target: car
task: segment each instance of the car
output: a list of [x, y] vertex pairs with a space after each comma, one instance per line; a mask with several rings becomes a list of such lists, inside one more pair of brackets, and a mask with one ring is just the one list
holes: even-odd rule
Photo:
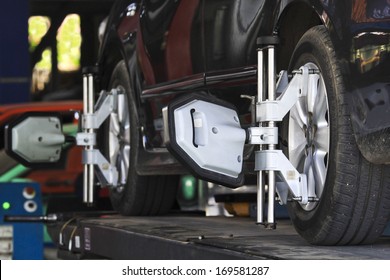
[[[304, 205], [298, 201], [289, 201], [287, 205], [290, 217], [298, 233], [311, 244], [324, 245], [368, 244], [378, 239], [389, 220], [390, 208], [390, 1], [386, 0], [196, 0], [177, 1], [165, 0], [149, 0], [135, 1], [116, 1], [105, 23], [97, 64], [99, 71], [96, 79], [100, 90], [120, 89], [124, 94], [118, 98], [118, 111], [111, 114], [99, 133], [99, 144], [111, 163], [117, 167], [120, 186], [109, 189], [113, 207], [123, 215], [154, 215], [166, 213], [174, 202], [180, 174], [187, 174], [190, 170], [169, 151], [164, 140], [163, 109], [180, 97], [192, 95], [210, 96], [235, 105], [242, 127], [251, 126], [251, 101], [257, 94], [257, 58], [259, 38], [273, 37], [276, 45], [276, 72], [287, 70], [290, 76], [303, 65], [316, 76], [311, 85], [311, 93], [297, 102], [284, 119], [279, 129], [279, 147], [298, 171], [305, 174], [315, 198]], [[249, 184], [254, 174], [253, 148], [245, 158], [244, 166], [245, 180], [241, 184]]]

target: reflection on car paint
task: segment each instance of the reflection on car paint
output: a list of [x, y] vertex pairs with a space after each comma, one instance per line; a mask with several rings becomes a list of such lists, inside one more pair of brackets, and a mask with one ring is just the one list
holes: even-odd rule
[[379, 65], [379, 64], [388, 62], [390, 53], [390, 34], [382, 32], [364, 32], [357, 35], [353, 38], [354, 43], [353, 48], [351, 51], [351, 62], [356, 64], [357, 68], [360, 73], [365, 73], [373, 69]]

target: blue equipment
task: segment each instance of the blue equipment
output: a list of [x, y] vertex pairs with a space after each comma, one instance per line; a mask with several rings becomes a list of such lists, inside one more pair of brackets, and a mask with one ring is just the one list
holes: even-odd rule
[[10, 217], [25, 217], [26, 222], [29, 217], [34, 217], [42, 215], [43, 209], [40, 189], [39, 184], [30, 182], [22, 183], [0, 183], [0, 259], [13, 259], [26, 260], [43, 259], [43, 223], [21, 222], [4, 222]]

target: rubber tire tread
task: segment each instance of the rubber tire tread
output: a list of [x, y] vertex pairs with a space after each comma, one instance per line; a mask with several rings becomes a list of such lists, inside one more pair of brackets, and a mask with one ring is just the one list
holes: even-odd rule
[[390, 165], [376, 165], [368, 162], [361, 154], [357, 146], [352, 128], [343, 77], [332, 42], [324, 26], [315, 26], [306, 32], [296, 46], [290, 64], [290, 69], [296, 69], [298, 61], [307, 55], [316, 57], [316, 63], [324, 77], [327, 89], [330, 114], [331, 138], [328, 171], [324, 190], [318, 206], [311, 211], [304, 211], [297, 202], [289, 203], [288, 209], [294, 225], [299, 234], [312, 244], [323, 245], [371, 244], [381, 235], [389, 219], [390, 211]]

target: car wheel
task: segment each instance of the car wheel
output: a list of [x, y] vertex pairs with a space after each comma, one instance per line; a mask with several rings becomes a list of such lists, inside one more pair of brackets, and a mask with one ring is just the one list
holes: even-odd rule
[[118, 173], [118, 178], [119, 186], [110, 189], [110, 197], [113, 208], [123, 215], [156, 215], [165, 213], [169, 211], [175, 201], [178, 183], [178, 176], [142, 176], [138, 175], [135, 167], [141, 142], [137, 107], [130, 83], [128, 72], [124, 60], [117, 64], [112, 73], [109, 88], [119, 88], [124, 94], [118, 95], [118, 111], [111, 113], [104, 125], [104, 146], [105, 154], [111, 164], [116, 166]]
[[298, 69], [303, 65], [310, 69], [308, 92], [306, 96], [301, 97], [284, 121], [282, 131], [287, 156], [298, 171], [307, 175], [309, 197], [312, 201], [305, 205], [295, 201], [288, 204], [288, 209], [294, 225], [298, 233], [310, 243], [320, 245], [336, 245], [370, 243], [374, 242], [381, 234], [388, 221], [390, 205], [390, 166], [372, 164], [363, 158], [356, 144], [351, 124], [343, 79], [332, 43], [325, 27], [321, 26], [316, 26], [307, 31], [299, 41], [293, 53], [290, 63], [290, 69]]

